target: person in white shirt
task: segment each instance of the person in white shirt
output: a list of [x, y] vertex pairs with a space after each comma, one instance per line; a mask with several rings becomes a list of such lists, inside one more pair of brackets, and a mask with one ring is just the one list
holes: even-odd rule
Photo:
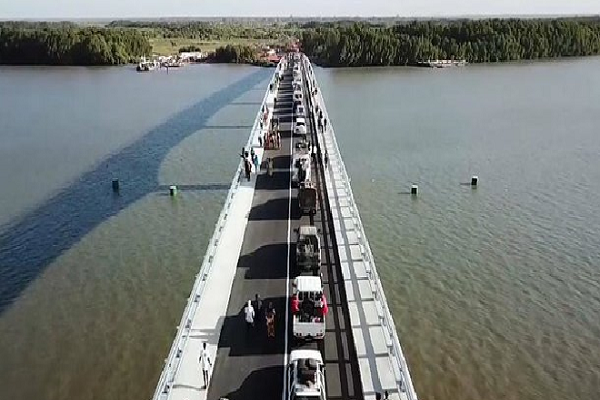
[[209, 373], [209, 371], [212, 366], [212, 361], [211, 361], [209, 352], [207, 349], [207, 345], [205, 341], [203, 344], [203, 348], [201, 351], [200, 355], [199, 360], [203, 374], [204, 381], [204, 385], [203, 389], [206, 389], [208, 385]]
[[253, 328], [254, 325], [255, 311], [253, 306], [251, 300], [248, 300], [246, 307], [244, 309], [246, 325], [247, 325], [247, 332], [250, 332], [251, 328]]

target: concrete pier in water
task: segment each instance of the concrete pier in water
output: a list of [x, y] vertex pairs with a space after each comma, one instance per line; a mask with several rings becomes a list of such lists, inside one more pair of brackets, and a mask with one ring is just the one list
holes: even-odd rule
[[[389, 399], [417, 400], [408, 369], [353, 196], [349, 179], [335, 139], [335, 134], [309, 61], [305, 56], [295, 53], [280, 62], [267, 89], [245, 149], [256, 153], [261, 163], [268, 158], [273, 162], [272, 176], [265, 169], [252, 172], [250, 180], [246, 179], [244, 165], [240, 163], [184, 311], [154, 395], [154, 400], [219, 400], [288, 399], [288, 356], [293, 349], [317, 349], [325, 362], [325, 399], [375, 399], [377, 393], [389, 392]], [[322, 256], [321, 267], [324, 290], [329, 306], [326, 322], [326, 331], [324, 340], [298, 344], [292, 338], [290, 299], [292, 281], [297, 274], [294, 263], [295, 229], [308, 224], [317, 226], [321, 236]], [[316, 215], [301, 215], [297, 201], [297, 189], [292, 187], [292, 158], [301, 139], [293, 135], [292, 56], [302, 66], [303, 102], [306, 112], [307, 136], [316, 150], [311, 175], [318, 192]], [[252, 332], [247, 332], [242, 308], [248, 300], [254, 300], [255, 294], [260, 294], [264, 308], [272, 301], [276, 311], [275, 338], [267, 337], [265, 325], [258, 317]], [[278, 118], [282, 144], [276, 150], [264, 149], [260, 140], [274, 118]], [[212, 364], [209, 385], [205, 389], [199, 358], [203, 342], [207, 342]], [[280, 73], [284, 76], [281, 82], [276, 78]]]

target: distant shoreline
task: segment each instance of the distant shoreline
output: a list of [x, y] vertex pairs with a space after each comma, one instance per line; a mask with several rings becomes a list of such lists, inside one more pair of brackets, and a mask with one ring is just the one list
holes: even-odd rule
[[488, 18], [455, 20], [447, 18], [430, 18], [422, 20], [404, 18], [354, 19], [347, 18], [329, 19], [291, 18], [302, 22], [289, 22], [285, 19], [235, 19], [228, 23], [199, 22], [193, 19], [179, 20], [114, 20], [101, 27], [87, 26], [66, 21], [54, 22], [0, 22], [0, 65], [69, 65], [90, 66], [121, 65], [140, 61], [140, 56], [165, 55], [177, 55], [181, 52], [196, 51], [212, 54], [212, 63], [235, 63], [270, 66], [274, 64], [272, 49], [286, 49], [290, 44], [299, 42], [302, 50], [318, 65], [324, 67], [412, 66], [431, 60], [463, 60], [469, 64], [490, 63], [525, 60], [543, 60], [596, 55], [600, 54], [600, 16], [580, 16], [567, 18], [492, 19]]

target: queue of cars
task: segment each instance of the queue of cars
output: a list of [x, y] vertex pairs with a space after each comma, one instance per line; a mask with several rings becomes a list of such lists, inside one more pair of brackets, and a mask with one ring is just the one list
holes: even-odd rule
[[[295, 260], [298, 276], [293, 280], [291, 302], [292, 325], [294, 339], [300, 341], [325, 338], [325, 317], [328, 311], [321, 275], [321, 241], [319, 229], [311, 223], [299, 227], [296, 231], [296, 253]], [[313, 216], [316, 212], [317, 190], [312, 179], [312, 147], [308, 141], [307, 116], [304, 103], [302, 68], [303, 55], [296, 53], [292, 56], [293, 68], [293, 134], [301, 139], [299, 150], [293, 156], [292, 186], [298, 187], [298, 206], [302, 214]], [[289, 400], [326, 400], [325, 385], [325, 368], [322, 356], [318, 350], [296, 349], [291, 352], [287, 372], [287, 392]]]

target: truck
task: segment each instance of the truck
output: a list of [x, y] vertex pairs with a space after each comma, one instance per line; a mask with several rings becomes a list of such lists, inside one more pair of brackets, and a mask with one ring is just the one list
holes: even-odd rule
[[314, 215], [316, 212], [317, 204], [317, 191], [311, 180], [305, 181], [299, 184], [298, 197], [298, 202], [299, 208], [302, 214]]
[[303, 350], [294, 350], [290, 353], [290, 357], [287, 369], [287, 400], [327, 400], [325, 389], [325, 368], [321, 353], [317, 350], [301, 349]]
[[297, 341], [316, 339], [323, 339], [325, 335], [326, 324], [325, 319], [328, 309], [327, 303], [323, 289], [321, 278], [320, 276], [308, 276], [300, 275], [294, 279], [291, 301], [291, 309], [293, 317], [293, 336]]
[[296, 265], [300, 273], [309, 272], [316, 276], [320, 276], [321, 254], [321, 246], [319, 233], [316, 227], [312, 225], [303, 225], [297, 230], [296, 247]]

